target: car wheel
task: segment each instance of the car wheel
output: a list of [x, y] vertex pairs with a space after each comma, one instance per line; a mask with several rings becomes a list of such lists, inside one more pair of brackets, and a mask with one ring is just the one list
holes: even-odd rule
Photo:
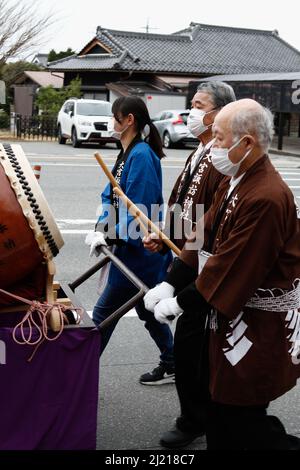
[[172, 143], [170, 135], [168, 132], [165, 132], [163, 136], [163, 147], [166, 148], [170, 148], [172, 147]]
[[77, 128], [73, 127], [72, 132], [72, 145], [75, 149], [76, 148], [80, 147], [81, 143], [82, 142], [78, 140], [77, 135], [76, 129]]
[[65, 144], [67, 139], [66, 138], [62, 136], [61, 126], [59, 124], [58, 129], [58, 143], [61, 144]]

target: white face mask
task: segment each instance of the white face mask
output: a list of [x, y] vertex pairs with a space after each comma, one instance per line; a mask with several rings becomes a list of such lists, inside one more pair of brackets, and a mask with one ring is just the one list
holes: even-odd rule
[[241, 163], [245, 160], [252, 150], [252, 148], [248, 150], [244, 156], [241, 161], [235, 164], [230, 161], [229, 156], [229, 152], [237, 146], [238, 146], [244, 137], [241, 138], [241, 139], [228, 149], [226, 148], [216, 148], [212, 147], [210, 153], [212, 165], [221, 173], [227, 176], [234, 177], [238, 173]]
[[107, 127], [107, 131], [109, 134], [109, 136], [118, 140], [120, 140], [123, 133], [127, 130], [129, 126], [125, 127], [126, 128], [121, 131], [116, 131], [114, 126], [115, 124], [115, 120], [116, 119], [112, 118], [108, 121]]
[[203, 110], [198, 109], [196, 108], [192, 108], [187, 119], [187, 126], [190, 132], [196, 137], [205, 132], [212, 124], [208, 126], [205, 125], [203, 121], [204, 120], [204, 116], [208, 113]]

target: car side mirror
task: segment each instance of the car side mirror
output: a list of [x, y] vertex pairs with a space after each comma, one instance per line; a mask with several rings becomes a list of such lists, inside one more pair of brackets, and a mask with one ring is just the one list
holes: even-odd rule
[[74, 116], [74, 112], [72, 111], [69, 112], [70, 117], [73, 117]]

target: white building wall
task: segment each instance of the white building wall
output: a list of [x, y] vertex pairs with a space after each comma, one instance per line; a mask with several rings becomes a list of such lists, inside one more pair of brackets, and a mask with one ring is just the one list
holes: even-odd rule
[[[185, 109], [186, 97], [185, 95], [157, 94], [151, 94], [146, 95], [142, 95], [140, 96], [145, 102], [149, 111], [150, 117], [152, 118], [156, 115], [161, 111], [168, 109]], [[109, 96], [109, 101], [113, 104], [115, 100], [120, 96], [113, 91], [110, 91]]]
[[171, 95], [167, 94], [165, 95], [162, 94], [158, 95], [146, 95], [146, 102], [149, 112], [151, 119], [161, 111], [169, 109], [186, 109], [186, 95]]

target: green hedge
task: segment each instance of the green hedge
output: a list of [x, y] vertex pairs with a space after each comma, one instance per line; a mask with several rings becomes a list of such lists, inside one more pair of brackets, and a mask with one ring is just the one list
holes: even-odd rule
[[10, 127], [10, 122], [9, 115], [5, 113], [0, 113], [0, 129], [6, 129]]

